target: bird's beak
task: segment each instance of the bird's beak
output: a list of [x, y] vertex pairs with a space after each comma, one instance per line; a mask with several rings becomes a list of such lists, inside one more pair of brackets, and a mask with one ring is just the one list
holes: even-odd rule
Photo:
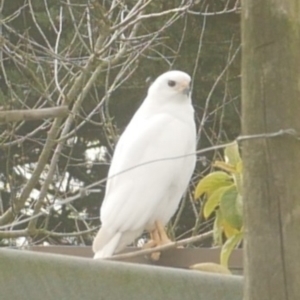
[[182, 92], [184, 95], [189, 96], [190, 94], [190, 87], [188, 87], [184, 89], [183, 88]]
[[190, 94], [191, 89], [190, 87], [190, 83], [188, 82], [184, 82], [180, 85], [179, 89], [181, 93], [187, 96], [191, 95]]

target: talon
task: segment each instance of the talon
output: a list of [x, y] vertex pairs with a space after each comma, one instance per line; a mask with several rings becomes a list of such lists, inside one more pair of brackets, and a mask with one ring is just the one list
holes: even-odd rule
[[[155, 227], [150, 233], [150, 241], [145, 244], [143, 248], [145, 249], [154, 248], [158, 246], [164, 245], [170, 243], [171, 241], [168, 237], [166, 233], [163, 225], [160, 221], [156, 221], [155, 223]], [[157, 261], [160, 259], [161, 253], [159, 252], [153, 252], [152, 254], [151, 252], [150, 259], [153, 261]]]
[[157, 229], [158, 235], [159, 233], [160, 240], [159, 244], [161, 245], [165, 245], [166, 244], [171, 243], [171, 241], [168, 237], [164, 227], [162, 223], [158, 221], [155, 222], [155, 224]]
[[151, 252], [150, 259], [153, 261], [158, 261], [160, 259], [161, 253], [162, 252], [153, 252], [152, 254]]

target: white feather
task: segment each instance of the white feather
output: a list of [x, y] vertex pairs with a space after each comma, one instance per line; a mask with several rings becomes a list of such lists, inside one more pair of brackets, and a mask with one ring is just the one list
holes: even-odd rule
[[[102, 258], [104, 258], [112, 256], [119, 243], [122, 233], [120, 232], [116, 232], [118, 233], [115, 233], [105, 246], [100, 250], [95, 250], [94, 260], [95, 259]], [[100, 231], [99, 231], [95, 239], [95, 246], [97, 243], [97, 239], [101, 239], [101, 235], [99, 235]], [[98, 241], [101, 243], [101, 240]]]
[[[174, 214], [191, 177], [195, 166], [196, 132], [193, 109], [190, 97], [186, 95], [184, 89], [190, 81], [190, 77], [185, 73], [178, 71], [170, 71], [160, 76], [149, 89], [147, 97], [133, 118], [120, 138], [115, 150], [108, 176], [111, 177], [107, 183], [105, 198], [101, 207], [100, 216], [102, 226], [93, 243], [93, 249], [96, 254], [95, 257], [107, 257], [120, 250], [130, 243], [142, 233], [144, 229], [151, 230], [158, 219], [165, 225]], [[168, 85], [169, 80], [175, 81], [177, 86], [173, 87]]]

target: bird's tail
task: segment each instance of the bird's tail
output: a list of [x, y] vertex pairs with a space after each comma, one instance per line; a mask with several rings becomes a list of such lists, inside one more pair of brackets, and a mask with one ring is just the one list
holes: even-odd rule
[[95, 254], [93, 259], [97, 259], [109, 257], [113, 255], [115, 251], [118, 246], [122, 234], [121, 232], [117, 232], [112, 235], [111, 235], [102, 228], [101, 228], [97, 234], [93, 242], [93, 250]]

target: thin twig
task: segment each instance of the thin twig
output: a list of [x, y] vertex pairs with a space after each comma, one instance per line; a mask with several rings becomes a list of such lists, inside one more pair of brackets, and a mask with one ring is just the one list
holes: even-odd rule
[[107, 258], [107, 260], [118, 260], [131, 258], [150, 254], [154, 252], [160, 252], [164, 251], [181, 246], [182, 246], [193, 243], [202, 241], [210, 237], [212, 237], [213, 233], [213, 231], [208, 231], [208, 232], [192, 237], [173, 242], [160, 246], [148, 249], [140, 250], [141, 251], [136, 251], [124, 254], [117, 255]]

